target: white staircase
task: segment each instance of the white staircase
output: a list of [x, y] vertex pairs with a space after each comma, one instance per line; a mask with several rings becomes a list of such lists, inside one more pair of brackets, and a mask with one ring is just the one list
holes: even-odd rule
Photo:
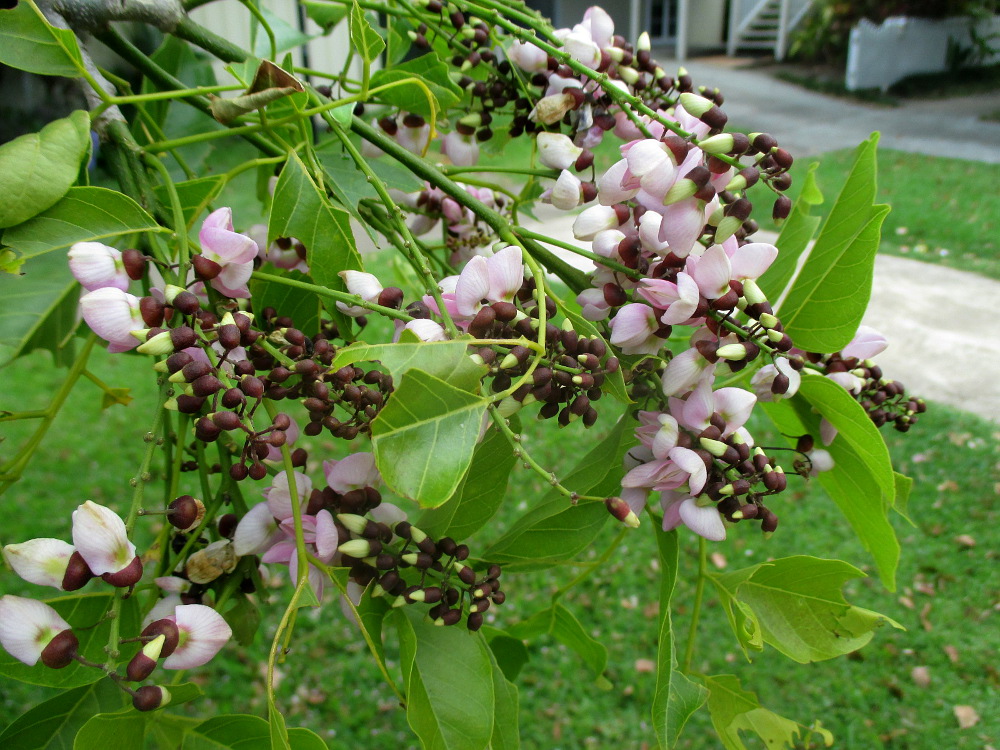
[[800, 23], [812, 4], [812, 0], [731, 0], [727, 44], [727, 55], [734, 56], [738, 50], [753, 49], [762, 49], [771, 50], [777, 60], [783, 59], [787, 51], [789, 33]]

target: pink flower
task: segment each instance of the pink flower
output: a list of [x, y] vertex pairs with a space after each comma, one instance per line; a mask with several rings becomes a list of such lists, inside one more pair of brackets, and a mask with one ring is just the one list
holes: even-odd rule
[[475, 135], [464, 135], [456, 131], [452, 131], [442, 138], [441, 153], [449, 157], [452, 163], [457, 166], [473, 166], [478, 162], [480, 151], [479, 145]]
[[129, 284], [129, 278], [125, 270], [121, 251], [98, 242], [80, 242], [73, 245], [68, 254], [70, 270], [78, 282], [89, 291], [107, 287], [112, 287], [125, 291]]
[[382, 479], [375, 462], [374, 454], [369, 452], [353, 453], [341, 460], [327, 460], [323, 462], [324, 475], [329, 486], [335, 491], [343, 494], [352, 490], [367, 487], [375, 487], [381, 484]]
[[540, 198], [544, 202], [551, 203], [555, 208], [566, 211], [572, 210], [580, 204], [582, 199], [581, 180], [564, 168], [552, 188], [544, 192]]
[[646, 304], [633, 303], [621, 307], [610, 323], [612, 334], [610, 341], [613, 345], [619, 347], [624, 354], [655, 354], [663, 346], [663, 339], [655, 335], [660, 328], [652, 308]]
[[136, 547], [128, 539], [125, 525], [121, 518], [108, 508], [87, 500], [72, 513], [72, 533], [74, 546], [94, 574], [98, 576], [107, 573], [113, 574], [123, 570], [133, 563], [136, 557]]
[[139, 346], [140, 342], [131, 332], [146, 329], [140, 310], [138, 298], [115, 287], [101, 287], [82, 296], [80, 302], [82, 315], [88, 326], [99, 336], [109, 342], [108, 351], [115, 353], [128, 351]]
[[0, 596], [0, 643], [10, 655], [29, 666], [35, 665], [41, 657], [43, 651], [56, 636], [71, 627], [51, 606], [35, 600], [11, 595]]
[[690, 320], [697, 308], [701, 299], [697, 283], [687, 273], [679, 272], [675, 282], [660, 279], [642, 279], [638, 291], [641, 296], [663, 312], [659, 319], [661, 323], [672, 325], [682, 324]]
[[711, 381], [703, 380], [684, 402], [682, 410], [678, 418], [682, 425], [698, 433], [708, 426], [711, 416], [716, 413], [720, 414], [726, 422], [722, 435], [726, 438], [746, 423], [756, 402], [756, 398], [754, 394], [741, 388], [731, 387], [723, 388], [713, 391]]
[[163, 662], [164, 669], [188, 669], [204, 665], [213, 658], [232, 636], [232, 630], [221, 615], [209, 606], [195, 604], [175, 606], [173, 618], [179, 632], [178, 646]]
[[253, 272], [253, 260], [259, 253], [258, 245], [250, 238], [234, 231], [231, 208], [223, 207], [210, 214], [204, 221], [199, 236], [203, 256], [222, 266], [222, 271], [210, 281], [212, 286], [223, 295], [233, 298], [248, 298], [250, 294], [246, 284]]
[[62, 540], [50, 538], [35, 538], [19, 544], [8, 544], [3, 549], [3, 556], [14, 572], [26, 581], [40, 585], [53, 587], [61, 590], [69, 560], [74, 551], [73, 546]]
[[[370, 303], [377, 303], [379, 297], [384, 289], [377, 277], [369, 273], [350, 270], [345, 270], [338, 273], [345, 283], [349, 292], [358, 296], [363, 300]], [[344, 314], [354, 317], [359, 317], [369, 312], [366, 308], [355, 305], [350, 305], [338, 301], [337, 306]]]
[[489, 302], [510, 301], [523, 284], [523, 265], [520, 247], [511, 246], [502, 249], [490, 257], [474, 256], [466, 265], [459, 277], [455, 287], [455, 301], [458, 314], [465, 317], [473, 317], [483, 305], [483, 299]]
[[[789, 398], [795, 395], [801, 383], [801, 374], [793, 368], [785, 358], [777, 358], [774, 364], [766, 365], [756, 372], [751, 379], [751, 385], [758, 400], [764, 402], [778, 401], [783, 398]], [[776, 394], [772, 391], [772, 386], [775, 380], [780, 374], [788, 379], [788, 386], [784, 393]]]
[[[291, 495], [288, 476], [286, 472], [282, 471], [275, 476], [270, 487], [266, 489], [262, 493], [273, 516], [279, 519], [290, 518], [293, 514]], [[312, 490], [312, 483], [310, 477], [297, 471], [293, 474], [300, 507], [304, 507]]]
[[509, 60], [526, 72], [533, 73], [541, 71], [546, 69], [548, 56], [545, 52], [536, 46], [530, 43], [524, 43], [515, 40], [508, 51]]
[[854, 357], [860, 360], [870, 359], [881, 353], [888, 345], [886, 338], [880, 333], [869, 326], [861, 325], [850, 343], [842, 349], [841, 356], [846, 359]]
[[569, 169], [583, 152], [583, 149], [574, 144], [572, 140], [565, 134], [542, 131], [536, 137], [539, 161], [545, 166], [552, 169], [562, 170]]
[[664, 531], [672, 530], [682, 524], [686, 525], [693, 532], [711, 541], [723, 541], [726, 537], [726, 529], [721, 516], [713, 503], [700, 506], [696, 498], [673, 492], [663, 492], [661, 502], [664, 511], [663, 526]]

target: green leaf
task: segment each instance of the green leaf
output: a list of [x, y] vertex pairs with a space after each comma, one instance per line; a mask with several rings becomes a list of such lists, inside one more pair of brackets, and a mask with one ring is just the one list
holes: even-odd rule
[[489, 645], [495, 665], [499, 667], [507, 679], [512, 681], [516, 679], [524, 665], [531, 659], [527, 648], [522, 640], [509, 635], [503, 630], [485, 625], [480, 629]]
[[801, 349], [823, 353], [839, 351], [850, 341], [857, 329], [870, 297], [875, 257], [880, 239], [881, 225], [889, 210], [889, 206], [873, 205], [876, 187], [876, 151], [878, 133], [860, 145], [850, 174], [820, 234], [780, 306], [780, 316], [787, 332]]
[[[286, 53], [309, 42], [311, 38], [296, 26], [289, 23], [266, 7], [260, 7], [261, 12], [274, 34], [277, 54]], [[254, 53], [259, 57], [266, 57], [271, 55], [271, 44], [268, 36], [261, 27], [257, 27], [254, 45]], [[283, 67], [291, 68], [291, 56], [286, 54], [282, 61]], [[255, 26], [258, 21], [254, 20]]]
[[32, 73], [68, 77], [78, 77], [83, 67], [82, 58], [75, 34], [71, 30], [56, 28], [49, 24], [43, 15], [32, 2], [19, 2], [12, 9], [0, 10], [0, 63]]
[[108, 679], [101, 678], [96, 682], [65, 691], [37, 705], [16, 719], [0, 733], [0, 745], [6, 750], [72, 750], [74, 739], [81, 727], [95, 714], [118, 710], [124, 706], [124, 693]]
[[[362, 262], [357, 250], [348, 213], [332, 205], [328, 198], [315, 185], [298, 155], [291, 153], [275, 187], [268, 229], [268, 243], [279, 237], [295, 237], [306, 247], [310, 275], [316, 283], [335, 290], [346, 291], [346, 286], [338, 274], [341, 270], [362, 270]], [[331, 302], [328, 309], [333, 312], [338, 309]], [[344, 317], [337, 311], [334, 316]]]
[[678, 669], [674, 634], [671, 619], [671, 602], [676, 582], [678, 566], [678, 536], [675, 529], [665, 533], [654, 523], [653, 530], [657, 540], [661, 575], [660, 586], [659, 629], [655, 691], [652, 703], [652, 719], [659, 747], [666, 749], [673, 748], [690, 716], [704, 704], [707, 694], [705, 688], [690, 679]]
[[736, 598], [733, 592], [761, 566], [752, 566], [725, 575], [725, 585], [719, 581], [719, 576], [709, 575], [719, 594], [721, 605], [725, 612], [731, 628], [747, 660], [751, 659], [750, 651], [762, 651], [764, 642], [758, 618], [750, 606]]
[[340, 3], [323, 2], [319, 0], [300, 0], [300, 4], [304, 7], [308, 17], [323, 28], [324, 34], [328, 33], [347, 16], [348, 7]]
[[836, 428], [838, 432], [833, 445], [845, 440], [866, 466], [879, 486], [883, 498], [888, 505], [894, 504], [895, 483], [890, 455], [881, 434], [859, 402], [844, 388], [828, 378], [815, 374], [803, 378], [798, 393], [811, 404], [814, 410]]
[[464, 340], [452, 341], [430, 342], [402, 340], [398, 343], [386, 344], [371, 344], [360, 342], [339, 350], [330, 366], [331, 370], [359, 362], [379, 361], [397, 383], [408, 370], [417, 369], [444, 381], [453, 386], [472, 393], [477, 392], [487, 368], [476, 364], [468, 357], [468, 345]]
[[293, 93], [305, 91], [303, 84], [296, 78], [269, 60], [262, 60], [259, 64], [250, 87], [242, 94], [232, 98], [222, 98], [209, 94], [210, 109], [214, 118], [221, 123], [226, 124], [245, 114], [262, 108]]
[[[888, 517], [890, 502], [883, 496], [879, 484], [863, 459], [858, 456], [846, 440], [835, 440], [828, 448], [836, 464], [831, 470], [822, 472], [816, 478], [847, 519], [861, 543], [874, 559], [882, 582], [890, 591], [895, 589], [895, 576], [900, 554], [900, 546]], [[805, 399], [797, 395], [790, 400], [763, 404], [764, 411], [783, 435], [796, 436], [808, 433], [814, 436], [819, 436], [819, 417]], [[787, 442], [794, 444], [794, 436]]]
[[412, 45], [408, 32], [416, 30], [414, 24], [410, 19], [399, 16], [391, 15], [386, 18], [388, 30], [386, 57], [385, 63], [386, 67], [394, 67], [403, 61], [409, 52]]
[[[380, 70], [373, 74], [371, 80], [372, 88], [378, 87], [408, 79], [417, 79], [426, 86], [435, 100], [437, 111], [451, 107], [461, 99], [462, 91], [450, 78], [448, 67], [432, 52], [410, 61]], [[394, 86], [376, 94], [381, 102], [430, 118], [434, 113], [432, 105], [423, 87], [416, 83], [408, 83]]]
[[493, 669], [489, 650], [481, 633], [469, 634], [435, 626], [423, 613], [407, 607], [396, 614], [395, 621], [400, 637], [400, 661], [406, 686], [408, 722], [425, 749], [458, 750], [479, 750], [488, 746], [493, 735], [495, 700]]
[[487, 650], [490, 660], [493, 681], [494, 703], [494, 711], [493, 730], [489, 745], [489, 750], [518, 750], [520, 743], [518, 715], [518, 691], [516, 686], [509, 681], [501, 668], [491, 642], [491, 648]]
[[242, 750], [271, 750], [271, 743], [268, 722], [256, 716], [232, 714], [213, 717], [190, 729], [184, 736], [183, 750], [223, 750], [227, 748]]
[[887, 622], [898, 628], [899, 624], [880, 614], [851, 605], [842, 597], [841, 588], [849, 580], [865, 576], [862, 572], [842, 560], [828, 560], [807, 556], [795, 556], [771, 561], [752, 568], [749, 577], [741, 571], [713, 577], [738, 600], [748, 605], [758, 617], [764, 641], [798, 663], [826, 660], [860, 649], [870, 641], [876, 628]]
[[[546, 567], [554, 563], [572, 558], [590, 545], [610, 516], [602, 501], [581, 501], [574, 505], [564, 495], [553, 489], [514, 523], [508, 531], [483, 553], [483, 558], [500, 563], [526, 568]], [[633, 435], [634, 421], [629, 417], [622, 417], [616, 424], [605, 439], [596, 445], [561, 481], [564, 486], [580, 494], [595, 496], [610, 496], [619, 492], [622, 474], [622, 459], [627, 449], [635, 443]]]
[[894, 472], [895, 494], [895, 501], [893, 505], [893, 509], [913, 526], [917, 525], [909, 515], [908, 510], [908, 503], [913, 483], [913, 479], [898, 472]]
[[813, 162], [806, 173], [801, 193], [791, 213], [785, 222], [775, 244], [780, 251], [772, 264], [764, 274], [756, 281], [771, 302], [777, 303], [795, 273], [799, 259], [806, 250], [822, 220], [821, 216], [813, 216], [810, 212], [811, 207], [821, 205], [824, 199], [816, 184], [815, 173], [819, 163]]
[[[68, 595], [45, 601], [51, 606], [73, 627], [78, 637], [80, 653], [92, 662], [104, 663], [107, 658], [104, 648], [108, 642], [111, 622], [103, 617], [111, 606], [113, 594], [98, 594]], [[26, 683], [51, 687], [70, 688], [94, 683], [96, 671], [75, 662], [60, 670], [53, 670], [40, 663], [30, 667], [0, 651], [0, 675]], [[120, 618], [120, 633], [138, 633], [140, 629], [139, 608], [135, 598], [123, 601]], [[126, 644], [122, 649], [121, 662], [127, 661], [137, 649], [136, 644]]]
[[0, 228], [13, 226], [27, 220], [55, 204], [76, 181], [82, 161], [88, 153], [90, 145], [90, 118], [84, 110], [77, 110], [68, 117], [51, 122], [39, 132], [24, 135], [0, 146], [0, 174], [4, 175], [4, 200], [0, 204]]
[[224, 619], [231, 627], [234, 638], [239, 645], [248, 646], [253, 642], [261, 621], [261, 615], [257, 606], [246, 596], [238, 593], [234, 598], [234, 604], [222, 614]]
[[435, 537], [450, 536], [457, 540], [466, 539], [488, 523], [494, 516], [502, 504], [506, 494], [510, 473], [516, 461], [512, 448], [504, 435], [498, 430], [492, 429], [476, 447], [470, 466], [453, 496], [443, 505], [425, 512], [417, 523], [418, 527]]
[[384, 664], [385, 656], [382, 634], [385, 617], [390, 610], [389, 606], [384, 597], [372, 597], [373, 586], [367, 586], [356, 608], [361, 622], [361, 626], [368, 635], [375, 648], [379, 660]]
[[507, 631], [511, 637], [529, 640], [545, 634], [551, 635], [578, 655], [602, 688], [607, 688], [611, 685], [603, 675], [607, 665], [607, 649], [603, 644], [589, 635], [574, 615], [560, 603], [556, 602], [549, 607], [536, 613], [526, 620], [509, 627]]
[[[189, 229], [201, 215], [218, 196], [226, 185], [226, 178], [222, 175], [211, 175], [204, 177], [174, 183], [186, 225]], [[170, 197], [164, 185], [156, 185], [152, 188], [158, 200], [164, 205], [170, 205]]]
[[[311, 292], [274, 282], [252, 278], [249, 286], [255, 308], [262, 310], [268, 307], [272, 307], [293, 320], [297, 328], [310, 336], [319, 330], [321, 300], [317, 295]], [[293, 269], [279, 269], [268, 266], [260, 270], [274, 275], [305, 282], [311, 282], [310, 277], [300, 271]]]
[[385, 43], [381, 36], [375, 31], [359, 4], [353, 0], [349, 20], [351, 42], [354, 48], [366, 63], [374, 62], [385, 48]]
[[396, 389], [379, 415], [372, 423], [372, 443], [377, 465], [388, 486], [398, 493], [414, 500], [422, 507], [438, 507], [450, 498], [470, 465], [488, 400], [471, 394], [420, 370], [412, 369], [405, 373]]
[[78, 327], [78, 308], [79, 286], [71, 274], [66, 257], [60, 254], [53, 254], [35, 259], [23, 266], [21, 277], [0, 273], [0, 367], [35, 349], [47, 349], [53, 353], [56, 364], [67, 367], [72, 360], [74, 352], [72, 335]]
[[287, 735], [289, 744], [292, 750], [327, 750], [327, 745], [320, 736], [311, 730], [306, 728], [293, 728], [288, 730]]
[[92, 716], [80, 730], [75, 739], [73, 746], [74, 750], [105, 750], [110, 747], [119, 750], [143, 750], [146, 718], [143, 714], [133, 711], [123, 713], [105, 713]]
[[154, 748], [182, 748], [185, 735], [192, 729], [202, 723], [203, 719], [178, 716], [162, 711], [157, 711], [147, 718], [147, 746]]
[[730, 675], [715, 675], [702, 678], [709, 692], [708, 705], [712, 722], [726, 750], [747, 750], [740, 736], [740, 731], [753, 733], [762, 739], [767, 749], [798, 748], [797, 739], [803, 731], [810, 739], [814, 732], [821, 736], [826, 746], [833, 745], [833, 736], [818, 723], [810, 729], [762, 707], [754, 693], [743, 690], [737, 677]]
[[21, 224], [4, 230], [2, 243], [19, 252], [22, 258], [29, 258], [68, 248], [76, 242], [110, 240], [130, 233], [151, 231], [168, 232], [165, 228], [159, 226], [153, 218], [132, 199], [116, 191], [98, 187], [75, 187], [69, 189], [65, 196], [49, 209]]

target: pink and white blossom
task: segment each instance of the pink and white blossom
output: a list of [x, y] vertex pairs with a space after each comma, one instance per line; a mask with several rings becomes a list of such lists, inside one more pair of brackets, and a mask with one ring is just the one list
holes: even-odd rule
[[32, 599], [10, 595], [0, 596], [0, 644], [10, 655], [29, 666], [34, 666], [39, 660], [44, 649], [61, 632], [70, 629], [70, 625], [49, 605]]
[[663, 492], [661, 503], [664, 511], [663, 526], [664, 531], [669, 531], [683, 524], [695, 533], [710, 541], [723, 541], [726, 537], [726, 529], [723, 520], [713, 502], [701, 506], [696, 498], [673, 492]]
[[204, 665], [216, 655], [232, 636], [232, 630], [221, 615], [209, 606], [197, 604], [175, 606], [173, 619], [178, 628], [179, 638], [177, 648], [162, 662], [165, 669], [188, 669]]
[[331, 459], [323, 462], [323, 470], [328, 485], [334, 490], [340, 493], [345, 493], [355, 489], [380, 486], [382, 480], [381, 475], [376, 465], [374, 454], [369, 452], [356, 452], [338, 461]]
[[655, 335], [660, 326], [651, 307], [645, 304], [633, 303], [621, 307], [610, 323], [612, 331], [610, 342], [615, 346], [619, 347], [624, 354], [655, 354], [663, 346], [663, 339]]
[[483, 300], [489, 302], [510, 301], [523, 284], [523, 264], [520, 247], [511, 246], [502, 249], [490, 257], [474, 256], [466, 265], [459, 276], [455, 289], [455, 301], [458, 314], [465, 317], [472, 317], [483, 307]]
[[564, 170], [572, 167], [582, 153], [583, 149], [578, 146], [565, 134], [542, 131], [536, 137], [539, 161], [545, 166], [551, 169]]
[[249, 237], [234, 231], [231, 207], [222, 207], [213, 212], [204, 220], [199, 236], [203, 256], [221, 266], [222, 270], [210, 283], [219, 293], [232, 298], [248, 298], [250, 294], [246, 285], [253, 271], [253, 262], [259, 253], [258, 244]]
[[128, 351], [139, 346], [140, 342], [131, 332], [146, 329], [140, 310], [138, 298], [115, 287], [103, 287], [82, 295], [80, 302], [82, 316], [92, 331], [105, 340], [109, 342], [108, 351], [114, 353]]
[[51, 538], [35, 538], [22, 543], [6, 545], [3, 549], [3, 557], [18, 576], [31, 583], [62, 589], [62, 584], [70, 558], [74, 551], [73, 546], [62, 540]]
[[[344, 270], [337, 273], [344, 281], [348, 291], [352, 294], [356, 295], [366, 302], [376, 304], [384, 288], [377, 277], [370, 273], [353, 270]], [[337, 306], [340, 311], [352, 317], [359, 317], [369, 312], [366, 308], [337, 301]]]
[[856, 358], [860, 360], [872, 359], [887, 348], [888, 342], [884, 335], [869, 326], [861, 325], [852, 340], [841, 352], [842, 358]]
[[114, 248], [98, 242], [78, 242], [70, 248], [68, 255], [70, 269], [74, 277], [88, 291], [106, 287], [111, 287], [126, 291], [129, 284], [129, 278], [125, 270], [121, 252]]
[[136, 557], [136, 547], [128, 538], [125, 524], [119, 516], [108, 508], [87, 500], [72, 513], [72, 534], [74, 546], [94, 574], [98, 576], [108, 573], [116, 573], [123, 570], [131, 564]]

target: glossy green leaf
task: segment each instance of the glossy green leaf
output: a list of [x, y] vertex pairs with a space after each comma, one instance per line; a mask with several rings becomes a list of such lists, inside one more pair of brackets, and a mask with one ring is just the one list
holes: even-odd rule
[[512, 681], [516, 680], [523, 666], [530, 661], [530, 655], [527, 648], [522, 640], [508, 634], [503, 630], [485, 625], [480, 629], [488, 643], [496, 664], [502, 670], [505, 677]]
[[407, 720], [426, 750], [479, 750], [486, 747], [492, 739], [496, 696], [490, 653], [481, 634], [463, 633], [454, 628], [437, 627], [427, 619], [424, 613], [413, 608], [404, 608], [394, 618], [400, 637], [400, 663], [406, 685]]
[[881, 225], [889, 210], [888, 206], [873, 205], [876, 187], [876, 148], [879, 134], [874, 135], [860, 145], [850, 174], [820, 234], [780, 306], [780, 316], [787, 332], [801, 349], [818, 352], [836, 352], [850, 342], [857, 329], [870, 297], [875, 257], [881, 234]]
[[109, 242], [124, 235], [137, 232], [154, 231], [167, 232], [168, 230], [159, 226], [151, 216], [133, 200], [119, 192], [99, 187], [75, 187], [69, 189], [65, 196], [49, 209], [21, 224], [4, 230], [2, 242], [19, 253], [21, 257], [27, 259], [55, 251], [66, 250], [75, 242], [92, 241]]
[[[362, 270], [362, 261], [357, 251], [348, 212], [334, 206], [313, 182], [300, 158], [295, 154], [291, 154], [275, 186], [268, 229], [268, 243], [279, 237], [295, 237], [306, 247], [310, 275], [315, 282], [332, 289], [346, 291], [346, 286], [338, 274], [342, 270]], [[337, 308], [330, 302], [329, 309], [334, 312]]]
[[394, 67], [404, 60], [412, 47], [412, 43], [408, 33], [415, 30], [415, 24], [408, 18], [393, 15], [386, 16], [387, 32], [386, 67]]
[[[111, 605], [113, 594], [100, 594], [68, 595], [45, 601], [51, 606], [74, 628], [78, 638], [80, 653], [92, 662], [103, 663], [107, 657], [104, 651], [109, 639], [110, 621], [102, 619]], [[31, 668], [0, 651], [0, 675], [26, 683], [59, 688], [71, 688], [93, 683], [97, 672], [76, 662], [58, 670], [53, 670], [39, 663]], [[139, 607], [136, 599], [131, 598], [121, 603], [120, 633], [138, 633], [140, 629]], [[126, 662], [138, 648], [133, 644], [126, 644], [122, 649], [121, 661]]]
[[0, 10], [0, 63], [32, 73], [68, 77], [81, 76], [82, 58], [75, 34], [71, 30], [52, 27], [35, 5], [25, 0], [8, 9]]
[[[485, 559], [522, 568], [540, 568], [574, 557], [590, 545], [610, 516], [602, 501], [581, 501], [574, 505], [564, 495], [553, 489], [514, 523], [508, 531], [482, 554]], [[627, 449], [634, 444], [633, 430], [635, 422], [629, 417], [622, 417], [603, 441], [591, 449], [561, 481], [564, 486], [575, 492], [595, 496], [610, 496], [619, 492], [622, 473], [622, 459]]]
[[65, 691], [37, 705], [16, 719], [0, 733], [0, 745], [6, 750], [72, 750], [74, 739], [82, 726], [95, 714], [116, 711], [124, 706], [124, 693], [109, 680], [102, 678], [95, 682]]
[[328, 33], [347, 16], [349, 8], [345, 4], [334, 2], [325, 2], [321, 0], [300, 0], [300, 3], [304, 8], [308, 17], [323, 29], [324, 33]]
[[182, 748], [185, 735], [192, 729], [202, 723], [203, 719], [180, 716], [161, 711], [156, 711], [147, 717], [147, 747], [154, 748]]
[[898, 472], [894, 472], [895, 492], [895, 501], [893, 505], [893, 509], [913, 526], [917, 525], [910, 516], [908, 510], [908, 503], [913, 484], [913, 479]]
[[146, 720], [144, 715], [134, 710], [120, 713], [103, 713], [92, 716], [79, 731], [73, 745], [74, 750], [106, 750], [113, 747], [117, 750], [143, 750]]
[[781, 232], [775, 244], [780, 251], [773, 263], [757, 282], [772, 304], [777, 304], [782, 294], [795, 274], [799, 260], [807, 248], [822, 220], [821, 216], [811, 214], [811, 208], [822, 204], [824, 199], [816, 183], [815, 174], [819, 162], [813, 162], [806, 173], [802, 189], [793, 209], [782, 227]]
[[261, 615], [259, 609], [246, 595], [238, 594], [233, 597], [233, 605], [221, 614], [232, 629], [234, 641], [243, 646], [248, 646], [253, 642], [261, 622]]
[[398, 493], [416, 501], [422, 508], [437, 507], [450, 498], [470, 465], [488, 400], [471, 394], [420, 370], [411, 369], [403, 375], [391, 397], [372, 424], [372, 443], [377, 465], [388, 486]]
[[764, 641], [758, 618], [752, 608], [744, 602], [736, 598], [733, 592], [760, 567], [752, 566], [726, 574], [724, 584], [719, 580], [719, 576], [710, 574], [709, 578], [715, 586], [719, 595], [720, 602], [739, 645], [748, 661], [751, 659], [750, 651], [762, 651]]
[[673, 625], [671, 620], [672, 598], [676, 582], [678, 566], [678, 536], [676, 530], [665, 532], [654, 525], [653, 531], [657, 540], [660, 568], [659, 626], [656, 677], [656, 685], [651, 708], [653, 725], [659, 747], [667, 750], [674, 747], [684, 727], [691, 715], [703, 705], [707, 696], [705, 688], [693, 681], [678, 669]]
[[[438, 111], [453, 106], [461, 99], [462, 91], [450, 78], [448, 66], [433, 53], [428, 53], [416, 59], [377, 71], [372, 75], [371, 84], [372, 88], [408, 79], [416, 79], [426, 86], [435, 100]], [[430, 102], [424, 89], [418, 83], [401, 84], [377, 93], [378, 98], [385, 103], [428, 117], [433, 114]]]
[[518, 750], [520, 746], [520, 739], [518, 715], [518, 691], [516, 686], [508, 680], [500, 666], [495, 651], [491, 648], [487, 650], [490, 660], [493, 682], [494, 704], [494, 712], [493, 729], [489, 744], [489, 750]]
[[[269, 307], [282, 311], [281, 315], [290, 317], [294, 321], [296, 328], [311, 336], [319, 330], [321, 300], [317, 295], [311, 292], [279, 283], [255, 278], [250, 278], [249, 287], [256, 308], [262, 310]], [[298, 281], [310, 282], [310, 277], [300, 271], [293, 269], [277, 269], [267, 265], [261, 271]]]
[[[828, 448], [836, 464], [831, 470], [822, 472], [813, 480], [819, 482], [847, 519], [861, 543], [874, 559], [882, 582], [890, 590], [895, 590], [895, 577], [900, 555], [900, 546], [888, 517], [891, 501], [885, 498], [878, 483], [866, 464], [845, 440], [835, 440]], [[819, 435], [819, 417], [805, 399], [797, 395], [790, 400], [762, 404], [764, 411], [783, 435], [790, 436], [789, 444], [794, 445], [794, 436], [805, 434]]]
[[183, 750], [223, 750], [229, 748], [243, 750], [271, 750], [268, 722], [256, 716], [232, 714], [213, 717], [190, 729], [184, 736]]
[[349, 20], [351, 42], [355, 50], [365, 62], [370, 63], [376, 60], [385, 48], [385, 42], [369, 21], [360, 5], [353, 0]]
[[0, 204], [0, 228], [13, 226], [27, 220], [55, 204], [77, 180], [81, 163], [90, 150], [90, 118], [84, 110], [77, 110], [68, 117], [51, 122], [38, 132], [21, 136], [0, 146], [0, 174], [4, 175], [4, 199]]
[[382, 635], [385, 617], [390, 610], [389, 605], [384, 597], [372, 597], [373, 586], [367, 586], [356, 608], [362, 627], [369, 637], [370, 641], [375, 647], [378, 659], [384, 664], [385, 660], [384, 648]]
[[769, 750], [801, 747], [797, 740], [817, 734], [827, 747], [833, 744], [833, 735], [818, 723], [813, 727], [806, 727], [762, 707], [754, 693], [743, 690], [737, 677], [730, 675], [718, 675], [703, 677], [704, 686], [709, 690], [708, 705], [712, 722], [726, 750], [747, 750], [740, 736], [741, 732], [750, 733], [760, 738]]
[[[218, 196], [226, 184], [226, 178], [222, 175], [212, 175], [204, 177], [174, 183], [186, 225], [190, 228]], [[163, 185], [156, 185], [153, 189], [159, 201], [166, 206], [170, 205], [169, 194]]]
[[399, 343], [371, 344], [360, 342], [339, 350], [330, 367], [335, 370], [348, 364], [377, 361], [392, 375], [395, 382], [399, 381], [403, 374], [412, 369], [417, 369], [444, 381], [457, 388], [473, 393], [478, 392], [481, 380], [487, 368], [474, 363], [468, 356], [468, 344], [464, 341], [427, 342], [408, 340], [408, 331]]
[[875, 630], [887, 622], [897, 628], [902, 627], [883, 615], [851, 605], [843, 598], [841, 590], [846, 581], [864, 576], [862, 572], [842, 560], [828, 560], [807, 556], [795, 556], [771, 561], [753, 568], [750, 576], [744, 576], [741, 571], [715, 576], [715, 580], [737, 599], [750, 607], [758, 618], [764, 641], [795, 661], [805, 663], [833, 658], [859, 649], [870, 641]]
[[72, 360], [75, 348], [72, 336], [78, 326], [78, 312], [79, 286], [70, 272], [66, 257], [58, 253], [34, 259], [21, 267], [22, 276], [0, 274], [0, 367], [35, 349], [47, 349], [53, 353], [56, 364], [67, 367]]
[[268, 694], [268, 721], [269, 737], [271, 750], [290, 750], [288, 732], [283, 715], [276, 705], [273, 695]]
[[572, 613], [560, 603], [556, 602], [551, 606], [534, 614], [529, 618], [506, 629], [510, 636], [527, 640], [531, 640], [541, 635], [550, 635], [578, 655], [602, 688], [610, 687], [610, 683], [603, 676], [607, 663], [607, 649], [601, 642], [591, 637]]
[[830, 379], [816, 374], [803, 377], [798, 393], [812, 406], [813, 410], [835, 427], [838, 432], [833, 445], [845, 441], [864, 462], [879, 486], [883, 498], [890, 506], [894, 501], [895, 483], [890, 455], [881, 434], [859, 402], [845, 389]]
[[457, 540], [466, 539], [488, 523], [499, 509], [506, 495], [509, 477], [516, 461], [511, 445], [503, 434], [497, 429], [491, 429], [483, 440], [477, 445], [469, 468], [453, 496], [443, 505], [425, 512], [417, 523], [418, 527], [435, 537], [450, 536]]
[[[289, 23], [280, 15], [268, 9], [267, 5], [261, 4], [260, 11], [270, 27], [275, 39], [276, 51], [279, 56], [310, 42], [310, 37], [299, 28], [297, 23], [293, 24]], [[270, 57], [272, 49], [269, 37], [254, 18], [255, 34], [253, 50], [256, 56], [262, 58]], [[282, 67], [291, 70], [291, 60], [289, 54], [285, 54], [281, 61]]]

